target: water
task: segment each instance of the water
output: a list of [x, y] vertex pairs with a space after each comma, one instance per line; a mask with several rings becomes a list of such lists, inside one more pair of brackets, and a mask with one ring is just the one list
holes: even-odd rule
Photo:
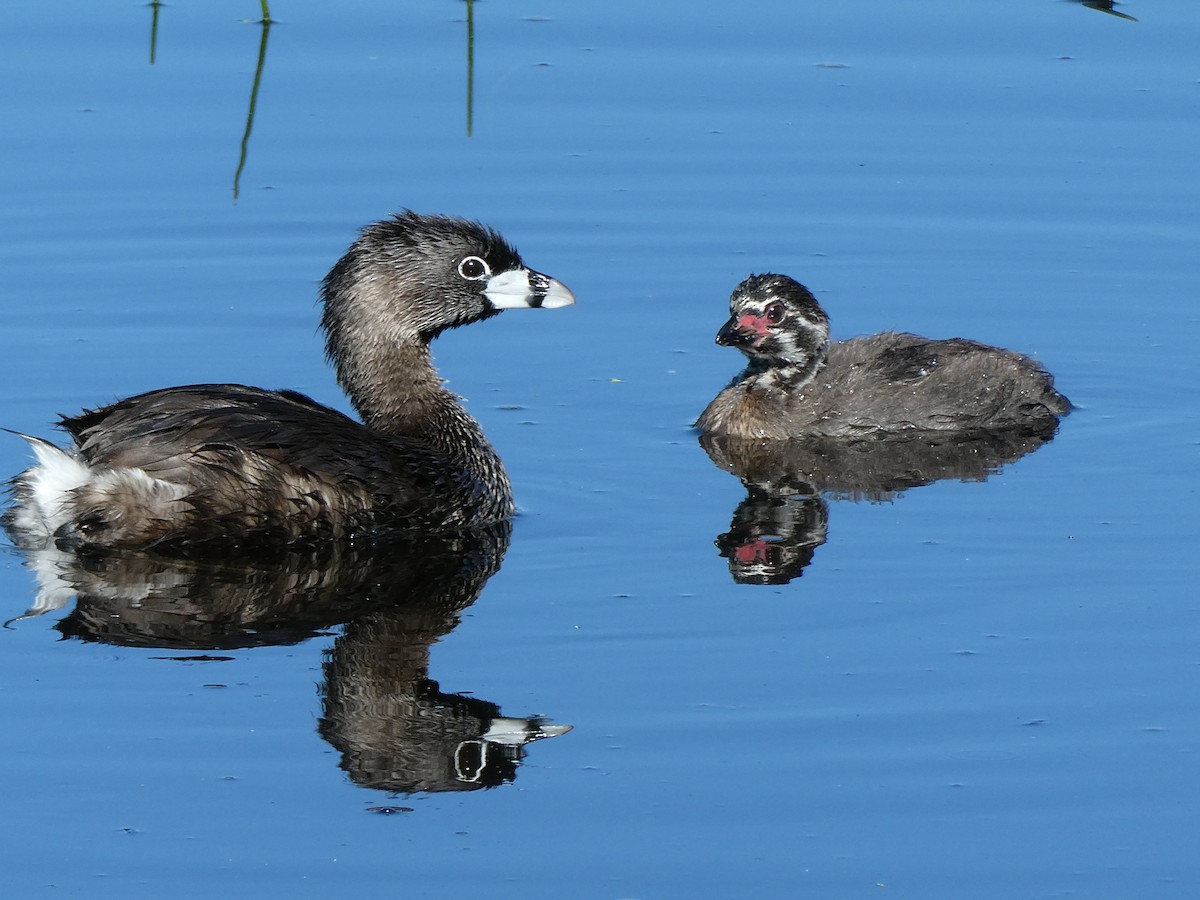
[[[4, 6], [3, 308], [0, 423], [47, 437], [54, 415], [167, 384], [222, 380], [295, 388], [345, 410], [316, 335], [315, 285], [360, 226], [401, 206], [477, 217], [503, 230], [532, 265], [567, 282], [581, 301], [573, 310], [507, 315], [437, 342], [438, 363], [506, 459], [522, 510], [499, 572], [417, 629], [403, 667], [339, 682], [358, 654], [372, 612], [304, 599], [265, 628], [266, 646], [189, 646], [67, 639], [75, 603], [0, 630], [5, 879], [13, 896], [317, 896], [400, 887], [419, 896], [695, 896], [1114, 897], [1195, 895], [1196, 626], [1197, 270], [1197, 13], [1185, 2], [1118, 5], [1134, 22], [1071, 2], [772, 4], [742, 7], [524, 2], [475, 5], [471, 94], [464, 4], [275, 4], [240, 176], [238, 170], [263, 35], [254, 2], [163, 5], [150, 65], [151, 6], [76, 4]], [[707, 458], [688, 425], [740, 364], [713, 341], [730, 289], [750, 270], [794, 274], [828, 306], [837, 337], [890, 328], [974, 338], [1037, 355], [1078, 407], [1054, 440], [982, 483], [944, 480], [878, 503], [828, 499], [827, 532], [800, 576], [783, 585], [736, 584], [717, 546], [746, 490]], [[356, 783], [343, 740], [327, 727], [329, 691], [342, 683], [393, 685], [392, 700], [468, 709], [467, 695], [515, 718], [543, 716], [574, 730], [526, 745], [512, 781], [489, 790], [395, 792]], [[7, 619], [35, 602], [36, 575], [10, 552], [0, 572]], [[28, 456], [19, 440], [0, 442], [0, 469], [15, 474]]]

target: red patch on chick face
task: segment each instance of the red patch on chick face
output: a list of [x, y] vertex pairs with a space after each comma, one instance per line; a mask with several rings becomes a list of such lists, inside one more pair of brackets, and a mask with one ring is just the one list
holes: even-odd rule
[[765, 337], [769, 329], [769, 325], [765, 317], [748, 314], [744, 314], [737, 321], [737, 326], [740, 331], [747, 333], [755, 333], [759, 338]]

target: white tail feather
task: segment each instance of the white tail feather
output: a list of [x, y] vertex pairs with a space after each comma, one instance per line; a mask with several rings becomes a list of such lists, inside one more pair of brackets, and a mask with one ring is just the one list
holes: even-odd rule
[[35, 545], [57, 534], [64, 525], [73, 524], [79, 516], [101, 510], [108, 525], [115, 528], [136, 527], [144, 519], [157, 517], [168, 522], [177, 511], [174, 504], [188, 492], [183, 486], [157, 479], [138, 468], [93, 468], [71, 453], [43, 439], [22, 435], [29, 442], [38, 462], [15, 479], [15, 493], [18, 502], [10, 514], [10, 526]]
[[88, 482], [92, 475], [91, 470], [74, 456], [51, 443], [42, 439], [26, 435], [20, 435], [29, 442], [38, 463], [17, 477], [16, 481], [19, 504], [12, 512], [12, 523], [15, 528], [29, 535], [51, 535], [69, 519], [69, 502], [72, 492]]

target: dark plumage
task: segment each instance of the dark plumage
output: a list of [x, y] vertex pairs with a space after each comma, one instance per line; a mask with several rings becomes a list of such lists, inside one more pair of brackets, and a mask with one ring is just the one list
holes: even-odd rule
[[184, 386], [154, 391], [61, 421], [77, 445], [70, 453], [31, 438], [40, 463], [12, 480], [16, 503], [4, 519], [16, 542], [32, 546], [51, 537], [68, 544], [96, 547], [154, 547], [192, 552], [203, 547], [245, 547], [342, 538], [379, 526], [427, 529], [459, 528], [502, 520], [513, 513], [511, 489], [501, 461], [477, 424], [443, 385], [433, 366], [428, 343], [444, 330], [491, 317], [506, 307], [559, 307], [575, 301], [563, 284], [524, 267], [518, 252], [495, 231], [465, 220], [407, 212], [367, 227], [322, 282], [323, 326], [338, 379], [363, 419], [361, 424], [300, 394], [226, 384]]
[[756, 439], [779, 439], [816, 436], [838, 438], [877, 437], [903, 432], [944, 432], [1015, 431], [1051, 434], [1071, 404], [1053, 388], [1053, 378], [1035, 361], [1016, 353], [963, 339], [933, 340], [911, 334], [887, 332], [830, 344], [828, 316], [807, 288], [785, 275], [767, 274], [748, 277], [734, 291], [730, 299], [731, 317], [716, 336], [719, 344], [738, 347], [750, 360], [749, 366], [707, 406], [695, 425], [704, 433]]

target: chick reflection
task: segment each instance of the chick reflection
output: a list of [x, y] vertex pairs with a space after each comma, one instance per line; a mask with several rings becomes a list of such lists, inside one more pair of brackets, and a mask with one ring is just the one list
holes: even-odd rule
[[816, 548], [826, 541], [829, 505], [819, 496], [773, 496], [747, 484], [749, 495], [736, 507], [729, 532], [717, 536], [716, 544], [722, 557], [727, 558], [735, 582], [746, 584], [784, 584], [801, 575], [804, 568], [812, 561]]
[[716, 539], [721, 556], [726, 557], [735, 582], [749, 584], [784, 584], [801, 575], [827, 537], [829, 508], [825, 498], [878, 502], [893, 500], [906, 490], [940, 480], [983, 481], [1002, 467], [1037, 449], [1053, 437], [1052, 428], [1036, 433], [1000, 432], [929, 434], [856, 441], [825, 439], [759, 440], [707, 434], [699, 442], [715, 465], [739, 477], [749, 494], [736, 508], [730, 530]]
[[49, 547], [24, 553], [40, 584], [30, 616], [65, 607], [74, 597], [75, 607], [56, 627], [67, 637], [125, 646], [210, 651], [296, 643], [344, 624], [344, 632], [327, 655], [320, 734], [344, 754], [343, 767], [356, 783], [393, 791], [470, 790], [513, 780], [527, 742], [564, 733], [571, 727], [549, 725], [539, 718], [504, 718], [495, 703], [442, 693], [428, 677], [429, 645], [452, 630], [500, 565], [509, 542], [510, 525], [506, 522], [486, 528], [439, 536], [395, 537], [361, 546], [329, 544], [305, 553], [292, 553], [261, 566], [186, 560], [140, 553], [76, 554]]

